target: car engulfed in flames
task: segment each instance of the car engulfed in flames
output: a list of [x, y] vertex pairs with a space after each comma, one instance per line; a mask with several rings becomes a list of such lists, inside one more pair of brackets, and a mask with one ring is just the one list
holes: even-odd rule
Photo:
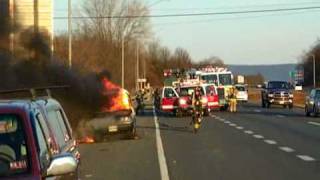
[[104, 78], [102, 80], [103, 87], [103, 91], [102, 93], [104, 97], [106, 97], [107, 100], [102, 106], [101, 112], [112, 113], [116, 113], [119, 111], [132, 111], [131, 107], [130, 96], [128, 92], [124, 89], [123, 89], [109, 81], [108, 79]]

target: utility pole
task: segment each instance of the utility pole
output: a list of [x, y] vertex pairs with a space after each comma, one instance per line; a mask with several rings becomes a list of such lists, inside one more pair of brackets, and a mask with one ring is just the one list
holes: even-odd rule
[[137, 57], [136, 62], [137, 60], [136, 67], [136, 90], [140, 89], [139, 88], [139, 81], [138, 83], [139, 75], [139, 57], [140, 59], [139, 54], [139, 42], [137, 39], [136, 50], [136, 59]]
[[10, 14], [11, 22], [11, 26], [9, 38], [10, 38], [10, 50], [12, 55], [14, 55], [14, 39], [15, 35], [14, 33], [14, 29], [13, 29], [15, 25], [15, 10], [14, 12], [15, 8], [14, 9], [15, 5], [15, 0], [10, 0], [9, 3]]
[[316, 87], [316, 68], [315, 55], [314, 54], [312, 55], [313, 59], [313, 85], [315, 89]]
[[[124, 40], [125, 36], [124, 38], [125, 34], [125, 27], [122, 31], [122, 37], [121, 39], [122, 43], [121, 41], [122, 46], [122, 50], [121, 65], [122, 66], [121, 69], [122, 76], [121, 81], [121, 87], [124, 88], [125, 84], [125, 67], [124, 62], [125, 64], [124, 60], [125, 62], [125, 52], [123, 51], [125, 51], [124, 47], [125, 49], [124, 45], [126, 44], [124, 42], [125, 38]], [[127, 0], [127, 15], [129, 15], [129, 0]]]
[[72, 67], [72, 4], [71, 0], [68, 0], [68, 65], [71, 70]]
[[121, 64], [122, 68], [121, 66], [122, 77], [121, 82], [121, 87], [124, 88], [124, 80], [125, 82], [124, 75], [124, 69], [125, 71], [124, 64], [124, 54], [125, 56], [124, 51], [124, 32], [122, 32], [122, 37], [121, 42], [122, 40], [121, 44], [122, 42], [122, 56], [121, 60], [122, 59]]

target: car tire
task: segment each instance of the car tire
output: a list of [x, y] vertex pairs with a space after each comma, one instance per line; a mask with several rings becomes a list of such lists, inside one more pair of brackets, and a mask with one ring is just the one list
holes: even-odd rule
[[313, 106], [313, 117], [317, 117], [318, 115], [317, 111], [315, 106]]
[[271, 107], [271, 103], [267, 102], [266, 104], [266, 108], [270, 108]]
[[266, 105], [263, 99], [261, 100], [262, 104], [262, 108], [266, 108]]
[[308, 117], [310, 117], [310, 113], [307, 106], [305, 106], [305, 115]]

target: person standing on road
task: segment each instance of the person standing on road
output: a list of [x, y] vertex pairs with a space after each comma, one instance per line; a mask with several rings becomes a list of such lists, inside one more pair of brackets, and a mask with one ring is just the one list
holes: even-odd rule
[[202, 113], [202, 106], [201, 97], [202, 99], [201, 91], [200, 87], [196, 87], [194, 92], [192, 96], [192, 105], [193, 111], [193, 115], [194, 117], [196, 112], [200, 112], [201, 115]]
[[229, 108], [230, 112], [237, 112], [237, 104], [236, 93], [237, 93], [234, 87], [232, 87], [231, 89], [230, 87], [229, 96], [228, 94], [229, 104]]

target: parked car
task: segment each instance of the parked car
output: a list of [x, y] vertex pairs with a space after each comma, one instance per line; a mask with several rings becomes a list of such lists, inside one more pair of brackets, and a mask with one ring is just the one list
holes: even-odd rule
[[320, 89], [312, 89], [310, 93], [306, 98], [305, 107], [305, 112], [306, 116], [311, 116], [309, 115], [317, 116], [319, 114], [320, 110]]
[[236, 98], [238, 102], [248, 102], [248, 91], [246, 86], [241, 84], [237, 84], [236, 86], [235, 84], [235, 87], [237, 91]]
[[264, 85], [262, 90], [261, 93], [261, 99], [262, 107], [267, 107], [268, 109], [271, 105], [272, 104], [281, 105], [285, 108], [288, 107], [291, 109], [293, 106], [293, 94], [291, 90], [291, 87], [288, 82], [282, 81], [269, 81]]
[[0, 178], [11, 179], [33, 179], [38, 180], [50, 177], [53, 179], [76, 179], [78, 166], [80, 159], [80, 155], [78, 151], [77, 144], [72, 135], [72, 131], [61, 105], [55, 100], [50, 97], [43, 98], [35, 98], [31, 100], [0, 100]]

